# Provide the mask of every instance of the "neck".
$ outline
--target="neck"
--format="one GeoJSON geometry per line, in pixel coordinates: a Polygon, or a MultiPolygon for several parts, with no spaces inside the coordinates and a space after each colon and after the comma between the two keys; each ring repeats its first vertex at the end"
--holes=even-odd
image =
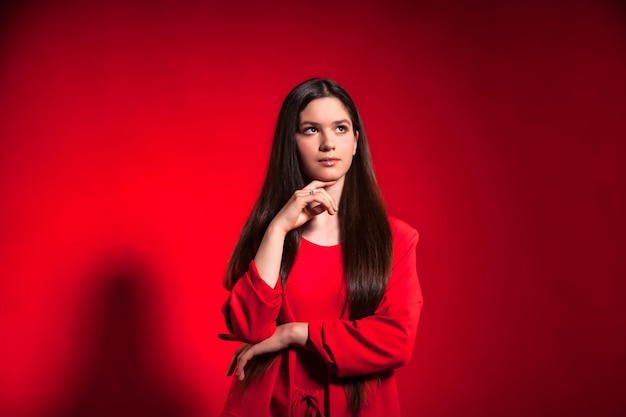
{"type": "Polygon", "coordinates": [[[312,219],[303,226],[303,237],[310,242],[323,246],[331,246],[341,243],[340,233],[339,218],[337,214],[331,216],[328,212],[323,212],[312,219]]]}
{"type": "MultiPolygon", "coordinates": [[[[324,246],[329,246],[339,244],[341,239],[340,234],[339,218],[338,214],[331,215],[327,212],[323,212],[313,218],[303,226],[303,237],[313,243],[324,246]]],[[[326,190],[339,206],[343,188],[344,178],[340,178],[333,186],[326,187],[326,190]]]]}
{"type": "Polygon", "coordinates": [[[326,187],[325,189],[338,205],[340,204],[340,201],[344,184],[345,178],[341,177],[334,185],[326,187]]]}

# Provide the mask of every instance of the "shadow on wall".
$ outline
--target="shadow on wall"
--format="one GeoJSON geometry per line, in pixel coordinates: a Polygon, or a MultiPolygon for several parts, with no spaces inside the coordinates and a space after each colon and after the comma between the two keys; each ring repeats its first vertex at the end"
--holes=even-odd
{"type": "Polygon", "coordinates": [[[144,264],[132,258],[123,257],[105,265],[96,272],[96,282],[103,282],[96,295],[96,301],[82,320],[87,349],[83,356],[85,360],[73,379],[72,387],[66,390],[66,395],[50,416],[55,417],[140,417],[144,416],[159,417],[188,417],[192,415],[191,402],[182,385],[169,375],[164,366],[171,362],[164,358],[155,344],[162,340],[159,336],[159,324],[151,282],[154,278],[144,264]]]}

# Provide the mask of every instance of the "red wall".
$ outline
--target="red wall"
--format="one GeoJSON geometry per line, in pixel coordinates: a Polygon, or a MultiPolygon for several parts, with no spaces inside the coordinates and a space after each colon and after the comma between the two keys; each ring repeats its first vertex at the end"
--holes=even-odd
{"type": "Polygon", "coordinates": [[[626,66],[626,10],[608,2],[580,2],[562,6],[545,2],[375,2],[346,4],[277,2],[267,7],[252,1],[209,3],[166,1],[10,2],[2,7],[0,52],[0,416],[211,416],[222,406],[229,381],[224,375],[234,344],[218,341],[216,334],[225,330],[219,309],[226,296],[220,282],[230,251],[261,184],[279,104],[293,85],[312,76],[326,76],[341,82],[358,102],[371,141],[377,172],[391,213],[413,224],[422,234],[417,259],[425,300],[413,361],[398,373],[405,416],[614,416],[626,414],[626,327],[624,267],[624,185],[626,66]]]}

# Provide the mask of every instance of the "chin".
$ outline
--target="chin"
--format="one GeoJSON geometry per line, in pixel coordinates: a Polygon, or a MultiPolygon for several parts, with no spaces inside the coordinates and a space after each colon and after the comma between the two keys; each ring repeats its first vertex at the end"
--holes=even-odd
{"type": "Polygon", "coordinates": [[[320,181],[327,182],[334,181],[338,181],[343,178],[343,176],[331,175],[326,175],[328,176],[323,176],[317,179],[320,181]]]}
{"type": "Polygon", "coordinates": [[[324,182],[337,181],[341,180],[345,175],[345,173],[337,172],[331,172],[328,171],[324,172],[318,172],[304,173],[304,177],[310,179],[309,182],[315,180],[324,182]]]}

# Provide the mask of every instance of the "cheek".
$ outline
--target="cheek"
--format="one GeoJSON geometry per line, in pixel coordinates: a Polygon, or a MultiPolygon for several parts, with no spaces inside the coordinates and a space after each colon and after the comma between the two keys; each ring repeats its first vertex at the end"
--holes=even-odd
{"type": "Polygon", "coordinates": [[[309,167],[310,163],[310,158],[307,157],[310,153],[306,146],[299,143],[297,145],[297,153],[300,169],[305,175],[310,176],[310,171],[309,167]]]}
{"type": "Polygon", "coordinates": [[[301,142],[297,142],[297,147],[298,155],[300,159],[307,159],[307,157],[315,153],[317,151],[311,143],[308,143],[305,141],[301,142]]]}
{"type": "Polygon", "coordinates": [[[302,159],[303,153],[303,146],[301,142],[302,141],[296,141],[296,145],[297,155],[299,159],[302,159]]]}
{"type": "Polygon", "coordinates": [[[349,139],[345,140],[342,146],[344,154],[351,154],[353,157],[356,153],[357,147],[357,143],[358,143],[356,139],[352,140],[349,139]]]}

